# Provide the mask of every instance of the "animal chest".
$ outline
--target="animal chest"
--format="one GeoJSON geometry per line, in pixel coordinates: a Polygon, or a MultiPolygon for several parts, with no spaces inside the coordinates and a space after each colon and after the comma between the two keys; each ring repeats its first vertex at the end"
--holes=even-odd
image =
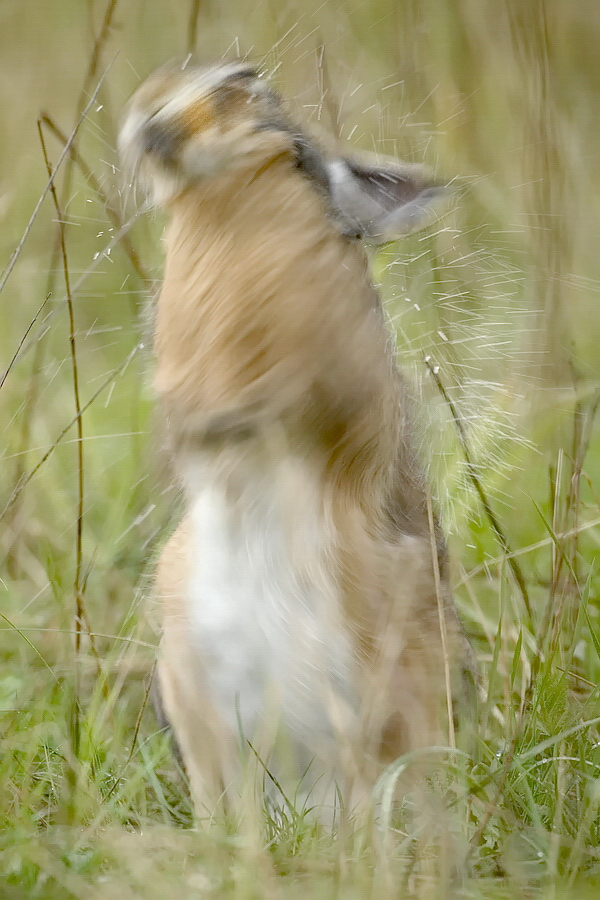
{"type": "Polygon", "coordinates": [[[283,731],[302,759],[310,763],[311,753],[328,752],[339,728],[352,732],[357,718],[353,645],[343,617],[330,544],[318,492],[309,468],[302,460],[287,459],[254,466],[246,462],[233,470],[215,460],[198,458],[190,480],[190,515],[192,526],[192,563],[187,596],[188,616],[203,665],[210,698],[224,724],[250,742],[262,728],[283,731]]]}

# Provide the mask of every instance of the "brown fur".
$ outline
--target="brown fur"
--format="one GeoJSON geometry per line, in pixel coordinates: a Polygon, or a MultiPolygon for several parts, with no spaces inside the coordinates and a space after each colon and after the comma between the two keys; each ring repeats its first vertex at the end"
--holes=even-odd
{"type": "MultiPolygon", "coordinates": [[[[426,483],[411,446],[411,424],[405,387],[394,362],[394,350],[381,305],[371,282],[363,245],[343,235],[319,190],[298,170],[287,134],[274,129],[233,168],[210,177],[188,180],[166,203],[170,219],[166,233],[166,266],[155,321],[156,389],[167,418],[175,466],[186,482],[195,452],[209,450],[220,472],[228,472],[232,502],[236,503],[236,478],[244,479],[245,457],[251,470],[287,456],[304,459],[318,486],[320,510],[332,542],[323,561],[338,590],[342,608],[334,611],[353,642],[360,692],[358,727],[347,728],[343,703],[329,707],[338,742],[331,767],[353,784],[345,798],[348,804],[367,794],[382,766],[408,750],[444,740],[445,697],[444,649],[454,673],[465,659],[466,646],[449,594],[443,538],[429,533],[426,483]]],[[[198,810],[213,809],[236,775],[236,737],[228,733],[208,698],[201,657],[192,637],[187,588],[192,552],[192,523],[186,517],[163,550],[156,576],[156,592],[164,607],[164,630],[159,668],[162,702],[179,744],[198,810]]],[[[289,485],[290,546],[294,546],[294,509],[301,509],[304,483],[289,485]]],[[[198,104],[182,117],[184,125],[206,126],[207,105],[198,104]]]]}

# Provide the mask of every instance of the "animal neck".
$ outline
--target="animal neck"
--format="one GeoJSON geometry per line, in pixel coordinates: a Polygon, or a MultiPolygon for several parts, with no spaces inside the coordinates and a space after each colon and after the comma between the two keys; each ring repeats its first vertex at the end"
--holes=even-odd
{"type": "Polygon", "coordinates": [[[171,220],[166,233],[166,269],[156,316],[156,385],[173,426],[181,435],[198,433],[199,416],[228,417],[232,411],[247,411],[263,420],[284,420],[303,445],[322,448],[337,471],[360,470],[362,481],[368,481],[367,472],[387,467],[397,441],[398,385],[384,320],[371,284],[363,248],[340,235],[322,207],[325,202],[288,159],[279,158],[257,175],[196,185],[171,204],[171,220]]]}
{"type": "MultiPolygon", "coordinates": [[[[330,262],[331,249],[335,246],[347,255],[347,248],[324,211],[324,200],[312,186],[294,167],[291,159],[283,155],[271,160],[258,171],[239,171],[229,175],[215,176],[190,187],[170,204],[171,220],[166,232],[166,248],[165,289],[177,286],[181,296],[180,302],[196,303],[197,307],[209,306],[214,296],[227,297],[233,317],[240,304],[249,305],[258,300],[263,306],[269,296],[276,304],[297,285],[303,291],[308,280],[314,286],[315,275],[330,262]]],[[[169,292],[168,303],[173,306],[174,299],[169,292]]]]}

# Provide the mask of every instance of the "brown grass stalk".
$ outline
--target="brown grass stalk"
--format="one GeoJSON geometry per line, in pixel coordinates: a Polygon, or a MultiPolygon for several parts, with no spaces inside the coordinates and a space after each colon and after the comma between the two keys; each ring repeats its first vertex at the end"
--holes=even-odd
{"type": "Polygon", "coordinates": [[[74,416],[59,434],[53,443],[23,479],[21,483],[17,485],[0,515],[0,522],[7,515],[13,505],[18,499],[21,493],[50,457],[66,435],[79,419],[103,392],[126,367],[141,347],[137,344],[123,362],[116,366],[90,398],[81,408],[80,412],[74,416]]]}
{"type": "Polygon", "coordinates": [[[83,110],[62,151],[56,164],[49,174],[48,180],[38,200],[17,246],[11,255],[9,260],[0,279],[0,294],[4,288],[13,270],[26,242],[41,207],[46,197],[53,185],[60,167],[69,154],[70,148],[89,110],[95,101],[103,81],[108,71],[108,68],[100,79],[89,101],[83,110]]]}
{"type": "MultiPolygon", "coordinates": [[[[81,728],[80,717],[80,673],[81,637],[83,632],[85,616],[82,583],[81,584],[84,486],[83,425],[81,411],[77,354],[75,319],[66,246],[63,215],[54,183],[49,186],[54,204],[59,228],[61,254],[69,320],[69,338],[75,411],[77,419],[77,509],[75,555],[74,595],[75,603],[75,645],[73,697],[70,734],[71,738],[72,763],[79,761],[81,728]]],[[[42,121],[38,119],[37,126],[44,159],[49,177],[53,172],[48,156],[42,126],[42,121]]],[[[77,774],[72,764],[69,768],[69,780],[72,796],[72,806],[74,806],[74,796],[77,784],[77,774]]]]}

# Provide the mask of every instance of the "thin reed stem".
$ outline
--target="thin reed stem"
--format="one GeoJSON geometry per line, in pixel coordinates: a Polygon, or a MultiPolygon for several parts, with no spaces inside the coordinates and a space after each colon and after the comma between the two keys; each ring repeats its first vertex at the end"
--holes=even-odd
{"type": "MultiPolygon", "coordinates": [[[[79,761],[81,744],[80,673],[81,639],[84,623],[83,594],[81,581],[83,522],[84,485],[83,427],[80,397],[76,338],[75,319],[62,212],[53,180],[50,185],[50,191],[54,204],[59,228],[61,253],[69,319],[69,338],[75,411],[77,419],[77,484],[78,488],[75,553],[74,597],[75,601],[75,648],[73,691],[70,725],[72,764],[68,767],[71,792],[71,816],[74,812],[78,775],[73,765],[79,761]]],[[[37,126],[44,159],[49,178],[52,174],[52,168],[47,153],[41,119],[38,119],[37,126]]]]}
{"type": "Polygon", "coordinates": [[[453,402],[441,380],[438,373],[431,364],[429,359],[425,358],[424,362],[433,378],[437,387],[449,409],[456,427],[462,452],[466,463],[468,476],[476,491],[488,520],[503,550],[521,594],[530,622],[532,622],[532,611],[526,582],[522,571],[511,550],[508,540],[500,523],[492,509],[477,473],[470,450],[464,425],[457,408],[453,402]]]}

